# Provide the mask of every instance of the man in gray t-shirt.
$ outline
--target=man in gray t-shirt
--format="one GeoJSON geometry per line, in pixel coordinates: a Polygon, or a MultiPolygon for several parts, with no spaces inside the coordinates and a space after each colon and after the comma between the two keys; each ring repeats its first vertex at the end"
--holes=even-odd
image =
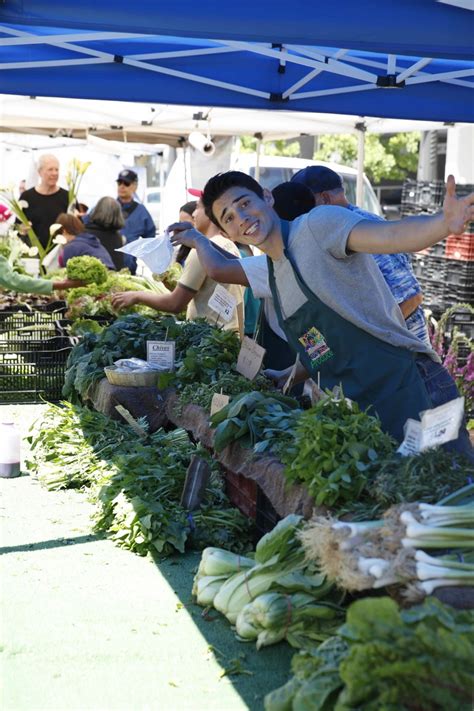
{"type": "MultiPolygon", "coordinates": [[[[289,248],[304,280],[325,304],[349,321],[382,341],[419,353],[425,353],[438,362],[438,357],[430,346],[423,342],[408,330],[402,313],[376,263],[369,254],[351,252],[348,248],[349,237],[356,225],[365,219],[358,214],[337,206],[321,206],[299,217],[290,224],[289,248]]],[[[274,266],[278,291],[283,309],[288,317],[300,306],[304,298],[288,270],[287,263],[281,260],[274,260],[274,266]]]]}
{"type": "MultiPolygon", "coordinates": [[[[411,218],[395,222],[372,222],[346,209],[330,206],[317,208],[291,223],[286,256],[282,224],[272,207],[273,196],[248,175],[235,171],[213,176],[206,185],[202,199],[207,214],[232,241],[259,247],[269,258],[273,273],[271,281],[280,309],[280,322],[292,344],[315,370],[315,353],[321,364],[330,355],[338,365],[337,372],[343,385],[347,373],[348,382],[355,383],[354,376],[359,377],[360,402],[379,403],[377,411],[389,415],[392,389],[394,408],[403,407],[403,394],[409,399],[412,385],[418,394],[412,400],[412,417],[417,417],[423,408],[437,406],[458,396],[456,386],[431,349],[408,331],[398,306],[375,263],[368,255],[421,251],[451,234],[462,233],[466,223],[474,220],[474,193],[461,199],[456,199],[454,178],[450,175],[442,213],[435,216],[411,218]],[[335,352],[322,340],[317,317],[307,332],[295,333],[294,324],[303,312],[307,323],[313,303],[327,323],[340,350],[335,352]],[[397,383],[397,360],[404,364],[408,389],[401,380],[397,383]],[[371,381],[370,392],[364,393],[364,381],[371,381]],[[385,352],[391,364],[384,373],[385,352]],[[417,355],[413,362],[409,357],[409,351],[417,355]],[[375,379],[371,367],[378,372],[375,379]],[[371,357],[371,346],[376,357],[371,357]]],[[[463,430],[453,446],[472,457],[467,432],[463,430]]],[[[401,431],[405,418],[391,429],[401,431]]],[[[184,228],[174,224],[170,229],[179,232],[184,228]]]]}

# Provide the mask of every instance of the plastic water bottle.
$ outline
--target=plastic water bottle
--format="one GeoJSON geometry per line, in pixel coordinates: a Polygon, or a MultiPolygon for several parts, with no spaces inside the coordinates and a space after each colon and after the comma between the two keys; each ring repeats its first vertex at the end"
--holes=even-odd
{"type": "Polygon", "coordinates": [[[21,436],[19,430],[14,422],[4,422],[0,424],[0,477],[5,478],[12,478],[20,475],[20,460],[21,436]]]}

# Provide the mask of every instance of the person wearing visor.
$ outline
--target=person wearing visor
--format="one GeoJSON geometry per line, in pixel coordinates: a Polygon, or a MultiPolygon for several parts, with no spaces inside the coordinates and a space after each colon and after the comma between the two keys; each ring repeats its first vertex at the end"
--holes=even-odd
{"type": "MultiPolygon", "coordinates": [[[[429,344],[429,338],[426,321],[421,305],[423,298],[420,285],[414,273],[409,256],[403,252],[396,254],[372,254],[374,259],[401,310],[408,329],[424,342],[429,344]]],[[[367,220],[376,221],[385,221],[381,216],[369,212],[349,203],[346,196],[342,178],[337,172],[325,166],[315,166],[311,165],[297,172],[291,179],[291,183],[307,186],[312,191],[316,206],[330,205],[343,207],[367,220]]]]}
{"type": "MultiPolygon", "coordinates": [[[[140,237],[145,238],[150,238],[155,237],[156,228],[152,217],[146,207],[135,199],[135,195],[138,184],[138,176],[136,172],[130,169],[125,169],[119,172],[117,179],[117,200],[121,208],[125,224],[121,232],[126,239],[127,243],[133,242],[140,237]]],[[[136,259],[130,255],[125,255],[124,260],[124,264],[134,275],[136,271],[136,259]]]]}

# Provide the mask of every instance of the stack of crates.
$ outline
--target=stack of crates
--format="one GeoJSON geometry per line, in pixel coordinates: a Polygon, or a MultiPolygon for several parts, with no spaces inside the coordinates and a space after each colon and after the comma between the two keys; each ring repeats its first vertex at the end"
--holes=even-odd
{"type": "Polygon", "coordinates": [[[10,310],[0,312],[0,403],[32,403],[44,401],[60,401],[64,378],[66,362],[74,341],[65,334],[66,323],[63,310],[50,312],[36,310],[32,311],[10,310]]]}
{"type": "MultiPolygon", "coordinates": [[[[446,309],[458,303],[474,304],[474,223],[469,223],[466,232],[460,235],[450,235],[444,240],[413,256],[412,262],[415,273],[424,293],[424,306],[431,309],[435,317],[439,317],[446,309]]],[[[403,187],[401,211],[403,216],[430,215],[441,211],[445,192],[445,185],[443,181],[406,181],[403,187]]],[[[461,185],[456,187],[458,198],[468,194],[474,190],[474,185],[461,185]]]]}

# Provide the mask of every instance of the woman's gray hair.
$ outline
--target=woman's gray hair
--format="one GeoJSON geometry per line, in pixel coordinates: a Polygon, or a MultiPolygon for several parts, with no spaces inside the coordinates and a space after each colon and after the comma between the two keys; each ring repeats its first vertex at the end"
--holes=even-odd
{"type": "Polygon", "coordinates": [[[100,199],[90,214],[90,221],[106,229],[115,229],[115,230],[123,228],[125,222],[120,205],[115,198],[106,196],[100,199]]]}
{"type": "Polygon", "coordinates": [[[39,156],[37,163],[37,171],[39,172],[47,163],[52,161],[58,164],[59,167],[59,161],[57,157],[55,155],[51,154],[43,154],[39,156]]]}

